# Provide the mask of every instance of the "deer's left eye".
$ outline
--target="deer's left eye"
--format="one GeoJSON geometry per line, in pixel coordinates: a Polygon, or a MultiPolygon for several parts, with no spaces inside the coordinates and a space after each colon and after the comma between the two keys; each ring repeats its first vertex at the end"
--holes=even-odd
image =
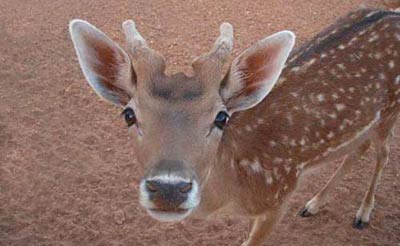
{"type": "Polygon", "coordinates": [[[229,114],[228,113],[224,111],[220,111],[217,115],[214,122],[215,126],[216,126],[220,129],[222,130],[225,125],[227,122],[229,118],[229,114]]]}
{"type": "Polygon", "coordinates": [[[136,119],[135,113],[134,112],[132,108],[129,107],[123,110],[125,111],[122,112],[122,116],[123,115],[128,127],[129,127],[135,124],[137,120],[136,119]]]}

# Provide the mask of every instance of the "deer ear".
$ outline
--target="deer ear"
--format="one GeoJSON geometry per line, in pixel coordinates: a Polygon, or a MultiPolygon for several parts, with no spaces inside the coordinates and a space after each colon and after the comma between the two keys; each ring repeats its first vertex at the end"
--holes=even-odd
{"type": "Polygon", "coordinates": [[[87,22],[82,20],[74,20],[70,22],[69,28],[71,36],[78,58],[80,66],[86,79],[98,95],[119,106],[125,106],[132,96],[136,76],[134,72],[129,58],[125,51],[98,29],[94,26],[87,22]]]}
{"type": "Polygon", "coordinates": [[[244,110],[253,107],[262,101],[271,90],[275,84],[279,77],[286,61],[295,43],[295,35],[289,31],[281,31],[263,39],[246,50],[233,61],[229,71],[221,84],[220,93],[229,111],[232,112],[244,110]]]}

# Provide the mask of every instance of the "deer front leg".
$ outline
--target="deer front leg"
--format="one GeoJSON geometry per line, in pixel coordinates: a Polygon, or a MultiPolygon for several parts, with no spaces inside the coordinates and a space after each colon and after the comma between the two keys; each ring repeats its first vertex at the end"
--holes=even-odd
{"type": "Polygon", "coordinates": [[[243,242],[242,246],[258,246],[262,244],[267,236],[271,233],[274,227],[279,221],[281,217],[281,211],[277,211],[269,212],[266,214],[260,216],[251,221],[253,222],[252,223],[248,239],[247,240],[243,242]]]}

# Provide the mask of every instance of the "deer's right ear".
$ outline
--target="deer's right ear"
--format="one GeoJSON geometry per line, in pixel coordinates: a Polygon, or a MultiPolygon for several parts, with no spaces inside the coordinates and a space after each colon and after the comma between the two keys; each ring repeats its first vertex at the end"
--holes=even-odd
{"type": "Polygon", "coordinates": [[[127,53],[101,31],[94,26],[87,22],[82,20],[74,20],[70,22],[69,28],[71,36],[78,58],[80,66],[86,79],[98,95],[119,106],[123,106],[127,104],[132,97],[134,86],[136,82],[136,76],[127,53]]]}
{"type": "Polygon", "coordinates": [[[230,112],[234,112],[248,109],[255,106],[263,100],[273,88],[279,77],[295,41],[295,35],[289,31],[281,31],[263,39],[246,50],[233,61],[229,71],[221,84],[220,92],[225,104],[230,112]]]}

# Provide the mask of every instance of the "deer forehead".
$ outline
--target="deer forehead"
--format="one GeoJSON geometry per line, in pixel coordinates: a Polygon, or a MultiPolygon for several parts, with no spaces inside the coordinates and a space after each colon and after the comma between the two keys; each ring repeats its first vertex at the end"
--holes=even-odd
{"type": "Polygon", "coordinates": [[[218,101],[220,98],[218,90],[219,83],[210,84],[202,80],[195,76],[191,77],[181,73],[175,73],[177,74],[156,76],[147,81],[139,81],[139,88],[137,92],[139,98],[146,98],[148,103],[155,102],[156,104],[167,105],[171,104],[178,105],[186,105],[192,107],[198,105],[208,104],[206,103],[218,101]]]}
{"type": "Polygon", "coordinates": [[[148,123],[152,122],[158,124],[157,122],[162,121],[165,126],[170,124],[178,126],[183,126],[187,124],[192,125],[198,125],[204,122],[208,122],[215,117],[216,112],[224,109],[224,105],[217,89],[209,88],[196,79],[188,77],[185,75],[172,75],[172,76],[152,81],[147,85],[145,89],[140,88],[136,92],[135,103],[138,116],[148,123]]]}

